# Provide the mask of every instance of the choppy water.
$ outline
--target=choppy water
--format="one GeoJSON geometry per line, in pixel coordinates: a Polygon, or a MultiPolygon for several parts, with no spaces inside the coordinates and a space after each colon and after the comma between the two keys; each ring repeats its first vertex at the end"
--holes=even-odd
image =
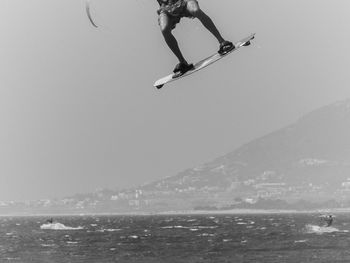
{"type": "Polygon", "coordinates": [[[171,263],[186,262],[325,262],[350,262],[350,215],[344,214],[337,215],[333,228],[323,228],[317,227],[318,221],[317,214],[263,214],[261,215],[178,215],[156,216],[94,216],[56,217],[53,225],[47,225],[45,217],[0,217],[0,262],[33,262],[37,263],[64,262],[102,263],[107,262],[140,262],[144,263],[153,262],[171,263]]]}

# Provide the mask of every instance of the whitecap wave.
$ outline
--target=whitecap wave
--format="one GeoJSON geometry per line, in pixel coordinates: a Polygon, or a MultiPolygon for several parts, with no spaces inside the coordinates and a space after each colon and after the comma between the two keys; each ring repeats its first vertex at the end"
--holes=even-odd
{"type": "Polygon", "coordinates": [[[304,243],[308,241],[309,240],[306,239],[302,240],[295,240],[294,243],[304,243]]]}
{"type": "Polygon", "coordinates": [[[195,226],[199,229],[213,229],[219,227],[217,226],[195,226]]]}
{"type": "Polygon", "coordinates": [[[70,244],[74,244],[72,245],[77,244],[79,243],[76,241],[68,241],[65,243],[70,244]]]}
{"type": "Polygon", "coordinates": [[[54,244],[41,244],[42,247],[53,247],[56,245],[54,244]]]}
{"type": "Polygon", "coordinates": [[[164,226],[160,228],[165,229],[190,229],[192,231],[196,231],[194,230],[192,229],[198,229],[196,230],[203,229],[213,229],[219,227],[217,226],[187,226],[175,225],[173,226],[164,226]]]}
{"type": "Polygon", "coordinates": [[[183,226],[179,225],[176,225],[172,226],[164,226],[159,228],[166,229],[184,229],[193,228],[191,227],[183,226]]]}
{"type": "Polygon", "coordinates": [[[338,228],[332,227],[321,226],[308,224],[308,225],[305,226],[306,233],[312,233],[321,234],[325,233],[342,232],[347,232],[347,230],[339,230],[338,228]]]}
{"type": "Polygon", "coordinates": [[[48,224],[44,224],[40,226],[40,229],[47,230],[80,230],[84,228],[80,226],[78,227],[73,227],[65,226],[64,224],[58,223],[46,223],[48,224]]]}
{"type": "Polygon", "coordinates": [[[103,232],[101,233],[106,232],[112,232],[121,231],[121,229],[99,229],[101,230],[97,230],[97,232],[103,232]]]}

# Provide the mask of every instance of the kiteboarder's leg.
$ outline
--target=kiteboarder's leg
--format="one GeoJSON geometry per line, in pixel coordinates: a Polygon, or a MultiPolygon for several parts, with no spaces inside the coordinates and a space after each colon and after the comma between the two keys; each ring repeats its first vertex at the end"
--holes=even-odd
{"type": "Polygon", "coordinates": [[[186,61],[182,54],[178,45],[178,43],[174,36],[173,37],[172,30],[174,25],[172,19],[164,12],[159,15],[159,21],[160,29],[166,42],[168,46],[179,60],[179,62],[186,62],[186,61]]]}
{"type": "Polygon", "coordinates": [[[229,50],[234,48],[233,44],[230,42],[225,40],[222,36],[210,17],[201,10],[197,1],[195,0],[187,0],[187,3],[186,8],[188,13],[193,17],[195,17],[199,19],[205,28],[209,30],[215,37],[218,41],[220,45],[220,49],[219,52],[226,52],[229,50]]]}
{"type": "Polygon", "coordinates": [[[161,31],[167,44],[172,51],[178,59],[179,60],[179,64],[177,64],[174,70],[175,73],[178,72],[184,73],[189,70],[193,68],[193,64],[189,65],[186,60],[183,56],[178,45],[178,43],[175,37],[173,36],[172,31],[177,21],[176,21],[170,17],[167,13],[163,12],[159,14],[159,23],[161,31]]]}

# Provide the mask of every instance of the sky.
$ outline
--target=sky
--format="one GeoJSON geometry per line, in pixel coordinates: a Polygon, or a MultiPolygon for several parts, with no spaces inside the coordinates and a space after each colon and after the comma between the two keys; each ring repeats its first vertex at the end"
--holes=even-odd
{"type": "MultiPolygon", "coordinates": [[[[158,28],[155,0],[91,0],[91,12],[99,28],[92,27],[87,18],[83,0],[2,0],[0,11],[0,126],[0,201],[29,200],[64,197],[77,193],[92,192],[99,188],[120,189],[139,185],[179,173],[185,169],[197,166],[234,150],[243,144],[296,121],[299,117],[319,107],[350,97],[349,78],[350,59],[349,0],[311,0],[199,0],[200,6],[213,20],[224,37],[234,42],[256,32],[256,38],[249,47],[243,48],[217,63],[191,76],[172,83],[159,90],[152,87],[154,81],[170,73],[178,61],[168,49],[158,28]]],[[[216,40],[197,20],[183,19],[174,32],[188,61],[195,62],[214,53],[219,48],[216,40]]]]}

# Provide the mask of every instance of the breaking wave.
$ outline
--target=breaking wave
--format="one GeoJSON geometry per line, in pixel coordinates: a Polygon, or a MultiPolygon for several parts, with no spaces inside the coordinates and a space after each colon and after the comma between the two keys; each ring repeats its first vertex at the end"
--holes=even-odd
{"type": "Polygon", "coordinates": [[[325,233],[342,232],[349,232],[346,230],[339,230],[338,228],[332,227],[321,226],[308,224],[308,225],[305,226],[305,232],[308,233],[312,233],[321,234],[325,233]]]}
{"type": "Polygon", "coordinates": [[[65,226],[64,224],[60,223],[46,223],[48,224],[44,224],[40,226],[40,229],[47,230],[80,230],[84,228],[82,227],[73,227],[65,226]]]}

